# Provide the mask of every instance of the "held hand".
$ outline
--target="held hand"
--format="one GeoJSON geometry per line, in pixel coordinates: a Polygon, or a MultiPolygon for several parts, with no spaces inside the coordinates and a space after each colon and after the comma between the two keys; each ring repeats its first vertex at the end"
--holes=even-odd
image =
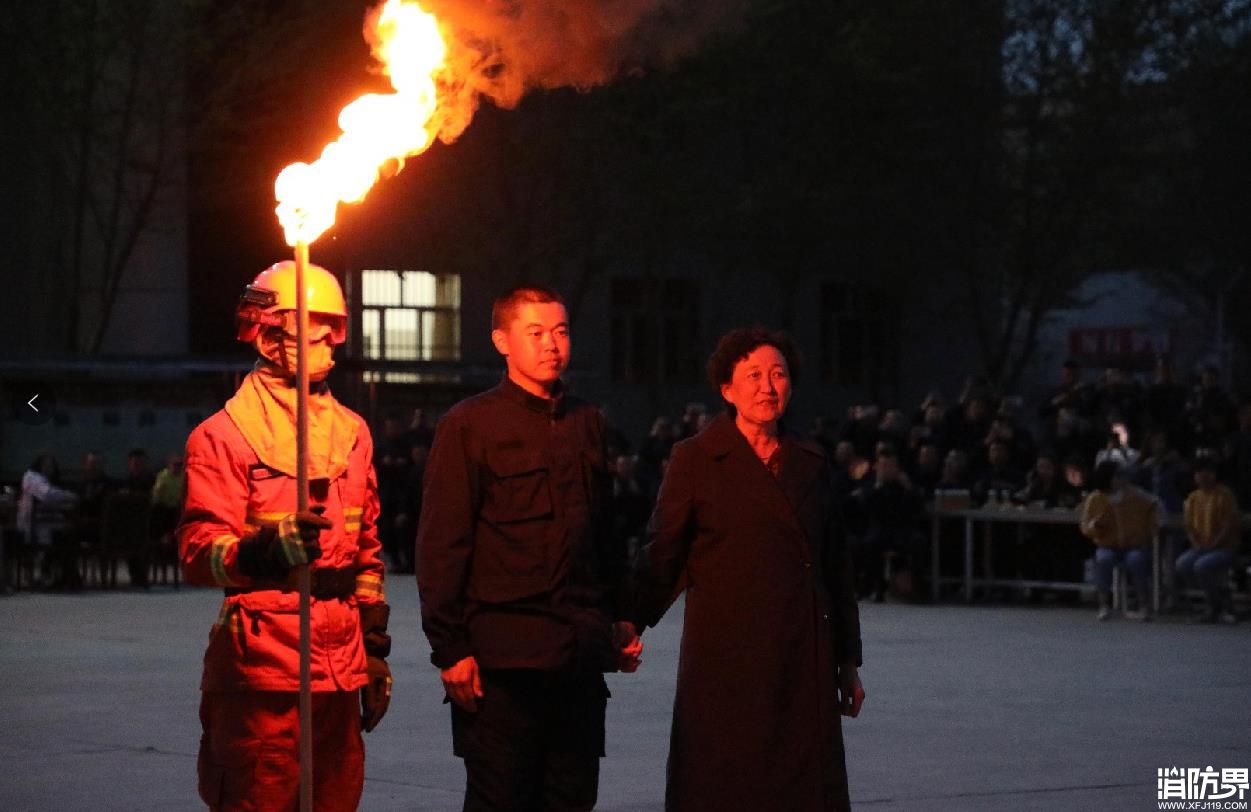
{"type": "Polygon", "coordinates": [[[483,693],[477,663],[473,656],[468,656],[447,669],[442,670],[440,675],[448,698],[466,711],[477,712],[477,699],[483,698],[483,693]]]}
{"type": "Polygon", "coordinates": [[[324,508],[317,507],[310,511],[290,514],[279,521],[277,528],[277,541],[281,557],[290,568],[314,562],[322,555],[319,542],[320,532],[334,527],[332,522],[320,515],[324,508]]]}
{"type": "Polygon", "coordinates": [[[852,665],[844,665],[839,668],[838,696],[841,714],[853,718],[859,716],[865,697],[865,692],[856,667],[852,665]]]}
{"type": "Polygon", "coordinates": [[[371,732],[380,722],[388,709],[391,695],[392,679],[389,667],[384,658],[369,656],[366,667],[368,682],[361,690],[360,695],[362,709],[361,724],[364,732],[371,732]]]}
{"type": "Polygon", "coordinates": [[[618,667],[621,672],[632,673],[636,671],[641,663],[641,655],[643,651],[643,644],[633,624],[627,621],[619,621],[613,624],[613,645],[618,653],[618,667]]]}

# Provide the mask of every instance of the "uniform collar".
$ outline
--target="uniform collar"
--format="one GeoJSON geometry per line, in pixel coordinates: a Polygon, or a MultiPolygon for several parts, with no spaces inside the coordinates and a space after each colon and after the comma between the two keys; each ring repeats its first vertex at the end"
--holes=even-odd
{"type": "Polygon", "coordinates": [[[554,388],[552,398],[548,399],[537,396],[520,387],[505,374],[498,388],[501,393],[508,399],[533,411],[555,418],[563,413],[564,396],[566,389],[563,381],[559,380],[554,388]]]}

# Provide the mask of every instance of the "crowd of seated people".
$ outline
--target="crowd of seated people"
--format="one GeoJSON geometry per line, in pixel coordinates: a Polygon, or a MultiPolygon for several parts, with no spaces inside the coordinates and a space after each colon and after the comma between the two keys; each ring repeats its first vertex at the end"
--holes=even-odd
{"type": "Polygon", "coordinates": [[[65,482],[55,455],[41,453],[24,472],[15,491],[12,520],[3,530],[13,541],[5,545],[4,588],[25,578],[30,585],[44,588],[74,590],[82,587],[89,571],[94,571],[101,586],[116,586],[119,566],[124,564],[130,586],[146,588],[153,573],[178,582],[176,547],[173,537],[185,495],[186,480],[181,453],[171,454],[164,469],[154,472],[142,447],[128,452],[125,475],[113,478],[106,473],[103,456],[94,450],[86,453],[79,476],[65,482]]]}
{"type": "MultiPolygon", "coordinates": [[[[908,420],[902,411],[865,403],[849,409],[846,420],[836,428],[823,419],[813,433],[830,450],[849,528],[858,545],[872,545],[889,538],[889,551],[914,562],[925,555],[919,529],[907,540],[881,525],[874,491],[883,488],[879,467],[894,470],[894,459],[902,460],[902,483],[928,502],[945,493],[959,492],[974,506],[1014,505],[1034,508],[1075,510],[1091,518],[1078,524],[1086,543],[1065,528],[1033,527],[1025,549],[995,545],[1000,565],[1029,577],[1069,581],[1083,578],[1083,561],[1091,559],[1102,619],[1109,616],[1110,573],[1117,567],[1127,570],[1139,593],[1131,617],[1149,617],[1142,552],[1159,528],[1138,528],[1137,504],[1150,504],[1160,526],[1168,516],[1185,517],[1164,529],[1166,567],[1174,571],[1182,586],[1200,589],[1206,599],[1200,618],[1212,622],[1233,617],[1227,586],[1243,539],[1238,505],[1251,505],[1251,400],[1240,404],[1219,385],[1218,371],[1205,367],[1190,387],[1174,383],[1168,363],[1158,362],[1151,384],[1143,385],[1123,370],[1107,369],[1097,382],[1084,381],[1079,364],[1069,360],[1062,367],[1059,384],[1031,410],[1019,398],[999,396],[984,379],[970,377],[958,399],[948,404],[937,391],[927,396],[908,420]]],[[[880,566],[882,549],[859,554],[862,590],[882,599],[880,566]]]]}

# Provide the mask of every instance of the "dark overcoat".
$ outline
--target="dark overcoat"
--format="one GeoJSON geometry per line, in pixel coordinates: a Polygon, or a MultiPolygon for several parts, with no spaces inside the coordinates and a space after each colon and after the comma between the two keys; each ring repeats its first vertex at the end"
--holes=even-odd
{"type": "Polygon", "coordinates": [[[840,810],[850,808],[837,693],[838,664],[860,664],[861,650],[858,615],[849,562],[831,489],[830,470],[821,447],[786,435],[782,440],[780,474],[776,478],[758,458],[729,415],[721,415],[702,433],[675,446],[649,527],[649,541],[636,562],[636,622],[654,626],[678,592],[685,589],[685,615],[669,754],[666,805],[668,810],[840,810]]]}

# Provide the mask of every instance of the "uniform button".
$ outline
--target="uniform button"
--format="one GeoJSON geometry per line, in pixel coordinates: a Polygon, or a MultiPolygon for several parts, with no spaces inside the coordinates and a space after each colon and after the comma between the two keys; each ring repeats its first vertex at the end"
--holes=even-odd
{"type": "Polygon", "coordinates": [[[811,567],[811,562],[804,561],[802,565],[805,569],[810,569],[811,567]]]}
{"type": "Polygon", "coordinates": [[[828,620],[829,618],[829,614],[824,612],[822,616],[824,620],[828,620]]]}

